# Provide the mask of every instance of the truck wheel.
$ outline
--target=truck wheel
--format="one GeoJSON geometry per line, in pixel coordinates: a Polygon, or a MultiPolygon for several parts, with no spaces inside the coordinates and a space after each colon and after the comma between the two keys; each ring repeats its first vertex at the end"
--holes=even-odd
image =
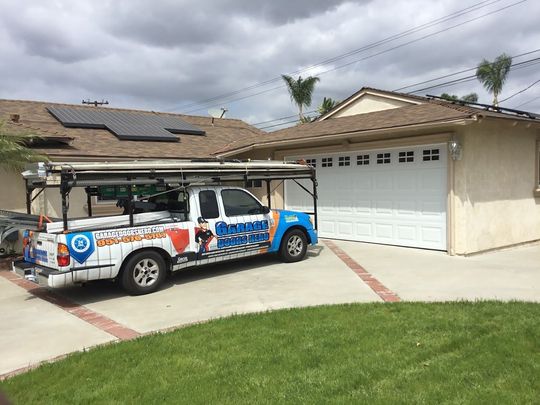
{"type": "Polygon", "coordinates": [[[156,291],[163,281],[166,275],[166,265],[164,260],[161,255],[153,251],[143,251],[133,255],[125,264],[121,279],[121,284],[123,288],[133,295],[140,295],[150,293],[156,291]]]}
{"type": "Polygon", "coordinates": [[[301,230],[295,229],[286,233],[282,240],[280,250],[280,255],[281,259],[285,262],[296,262],[301,260],[305,257],[307,250],[307,239],[304,233],[301,230]]]}

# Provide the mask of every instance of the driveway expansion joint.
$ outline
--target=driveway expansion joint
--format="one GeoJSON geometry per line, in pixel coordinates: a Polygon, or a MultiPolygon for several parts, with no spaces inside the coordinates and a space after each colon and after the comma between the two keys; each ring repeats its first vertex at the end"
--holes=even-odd
{"type": "Polygon", "coordinates": [[[326,246],[339,258],[367,285],[385,302],[400,302],[401,300],[399,296],[385,286],[358,263],[340,248],[331,240],[324,239],[323,241],[326,246]]]}

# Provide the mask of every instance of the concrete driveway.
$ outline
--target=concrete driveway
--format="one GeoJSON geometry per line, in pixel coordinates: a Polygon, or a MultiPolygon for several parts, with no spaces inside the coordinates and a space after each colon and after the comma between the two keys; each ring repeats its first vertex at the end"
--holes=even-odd
{"type": "Polygon", "coordinates": [[[465,258],[449,256],[440,252],[339,241],[325,241],[310,250],[308,259],[296,264],[283,264],[273,257],[262,257],[191,270],[173,275],[161,290],[153,294],[135,297],[129,296],[112,282],[101,282],[51,292],[37,287],[8,271],[0,271],[0,320],[3,332],[0,336],[0,378],[46,360],[89,347],[232,314],[326,304],[412,300],[427,301],[491,299],[540,301],[540,245],[523,247],[465,258]]]}

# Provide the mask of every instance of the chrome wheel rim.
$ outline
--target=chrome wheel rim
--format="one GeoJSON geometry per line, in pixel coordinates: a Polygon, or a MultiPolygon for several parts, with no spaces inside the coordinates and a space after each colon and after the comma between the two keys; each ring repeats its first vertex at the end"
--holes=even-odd
{"type": "Polygon", "coordinates": [[[299,236],[295,235],[290,238],[289,239],[287,243],[287,249],[288,253],[292,256],[296,256],[300,255],[303,249],[303,242],[302,240],[299,236]]]}
{"type": "Polygon", "coordinates": [[[134,268],[133,274],[133,278],[136,284],[141,287],[148,287],[154,284],[157,280],[159,276],[159,271],[160,271],[158,263],[154,260],[149,258],[145,258],[137,263],[134,268]]]}

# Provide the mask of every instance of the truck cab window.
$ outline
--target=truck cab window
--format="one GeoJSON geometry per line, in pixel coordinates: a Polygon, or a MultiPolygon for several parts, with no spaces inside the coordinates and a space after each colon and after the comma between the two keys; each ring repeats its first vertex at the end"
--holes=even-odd
{"type": "Polygon", "coordinates": [[[229,189],[225,190],[222,190],[221,194],[226,216],[253,215],[262,214],[263,210],[262,206],[254,197],[242,190],[234,189],[229,189]]]}
{"type": "Polygon", "coordinates": [[[199,200],[201,212],[201,216],[206,219],[211,219],[219,217],[219,211],[215,192],[210,190],[207,190],[199,192],[199,200]]]}

